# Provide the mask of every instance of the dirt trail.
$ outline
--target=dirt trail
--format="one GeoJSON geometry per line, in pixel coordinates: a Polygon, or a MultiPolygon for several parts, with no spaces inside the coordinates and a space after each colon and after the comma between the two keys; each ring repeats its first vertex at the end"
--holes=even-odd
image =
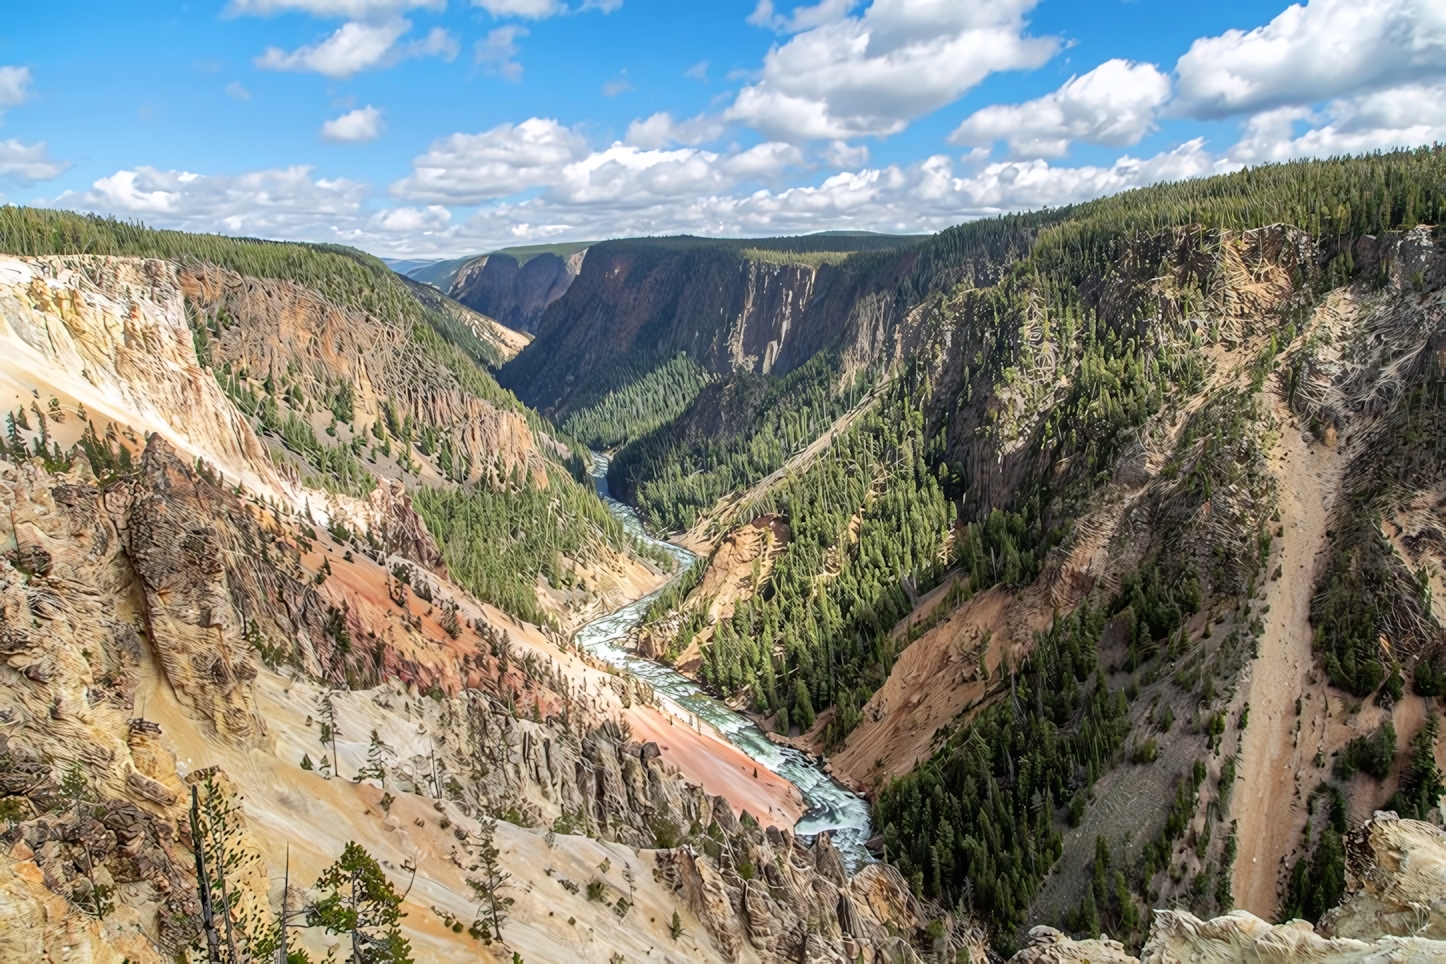
{"type": "MultiPolygon", "coordinates": [[[[1251,709],[1240,752],[1239,777],[1231,810],[1238,820],[1238,853],[1234,873],[1234,905],[1267,919],[1274,920],[1283,870],[1282,859],[1296,847],[1306,818],[1299,782],[1302,772],[1317,773],[1312,763],[1320,738],[1315,712],[1296,715],[1297,699],[1321,687],[1308,685],[1314,664],[1309,614],[1320,554],[1325,550],[1327,525],[1345,459],[1341,452],[1307,438],[1284,405],[1277,402],[1274,410],[1282,433],[1270,460],[1280,483],[1280,517],[1284,532],[1268,566],[1272,576],[1279,566],[1280,578],[1267,581],[1265,627],[1244,693],[1251,709]]],[[[1318,709],[1324,701],[1312,698],[1309,705],[1318,709]]]]}

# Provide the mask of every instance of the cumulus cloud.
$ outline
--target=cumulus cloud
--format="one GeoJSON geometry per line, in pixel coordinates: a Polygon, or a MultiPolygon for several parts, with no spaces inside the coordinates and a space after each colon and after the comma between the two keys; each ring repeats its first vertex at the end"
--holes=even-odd
{"type": "Polygon", "coordinates": [[[381,111],[370,104],[324,122],[320,133],[324,140],[339,143],[360,143],[374,140],[380,135],[382,127],[381,111]]]}
{"type": "Polygon", "coordinates": [[[752,25],[765,27],[781,33],[794,33],[835,22],[847,16],[858,4],[858,0],[821,0],[815,6],[797,6],[789,17],[776,12],[773,0],[759,0],[755,9],[745,21],[752,25]]]}
{"type": "Polygon", "coordinates": [[[835,140],[820,152],[820,156],[824,163],[830,167],[839,168],[856,168],[867,164],[870,154],[868,147],[864,145],[851,145],[844,141],[835,140]]]}
{"type": "Polygon", "coordinates": [[[688,148],[673,150],[645,150],[619,143],[565,166],[543,196],[551,202],[571,206],[607,205],[632,210],[661,202],[686,203],[692,198],[728,190],[741,182],[771,179],[790,166],[801,166],[805,158],[796,146],[777,142],[767,142],[742,151],[726,154],[688,148]]]}
{"type": "Polygon", "coordinates": [[[252,95],[239,81],[232,81],[225,86],[224,91],[227,96],[243,102],[250,100],[252,95]]]}
{"type": "Polygon", "coordinates": [[[29,68],[22,66],[0,66],[0,117],[5,109],[19,105],[28,98],[32,76],[29,68]]]}
{"type": "Polygon", "coordinates": [[[71,162],[53,159],[49,156],[47,144],[42,141],[28,146],[15,138],[0,142],[0,176],[33,182],[53,179],[72,166],[71,162]]]}
{"type": "MultiPolygon", "coordinates": [[[[531,19],[543,19],[572,12],[563,0],[472,0],[472,5],[484,9],[495,18],[516,17],[531,19]]],[[[584,0],[576,10],[580,11],[597,10],[605,14],[610,13],[622,6],[622,0],[584,0]]]]}
{"type": "Polygon", "coordinates": [[[411,29],[411,22],[401,18],[374,23],[348,21],[319,44],[303,46],[290,52],[272,46],[254,60],[257,68],[280,71],[308,71],[343,80],[362,71],[391,65],[411,57],[438,56],[449,61],[455,58],[459,48],[456,41],[444,28],[434,28],[426,37],[403,44],[397,42],[411,29]]]}
{"type": "Polygon", "coordinates": [[[709,61],[703,60],[684,71],[683,75],[684,77],[706,83],[708,80],[709,61]]]}
{"type": "Polygon", "coordinates": [[[368,228],[378,232],[398,234],[432,234],[446,228],[452,217],[450,210],[444,206],[433,205],[422,208],[407,206],[390,209],[378,212],[368,219],[368,228]]]}
{"type": "Polygon", "coordinates": [[[1228,153],[1232,161],[1243,164],[1279,162],[1305,157],[1323,157],[1415,146],[1435,142],[1446,142],[1446,81],[1433,84],[1411,84],[1330,102],[1318,113],[1304,107],[1284,107],[1258,113],[1246,122],[1241,140],[1228,153]]]}
{"type": "Polygon", "coordinates": [[[289,12],[303,12],[314,16],[358,20],[390,19],[405,9],[419,9],[445,10],[446,0],[231,0],[226,11],[232,15],[256,15],[265,16],[289,12]]]}
{"type": "Polygon", "coordinates": [[[910,121],[951,103],[994,71],[1037,68],[1059,49],[1058,39],[1027,37],[1025,16],[1038,0],[979,0],[965,4],[951,0],[876,0],[859,16],[849,16],[808,29],[769,51],[758,79],[741,90],[724,118],[750,125],[772,139],[793,141],[846,139],[869,135],[886,136],[903,130],[910,121]]]}
{"type": "Polygon", "coordinates": [[[341,226],[354,227],[369,192],[367,185],[343,179],[314,178],[310,167],[302,166],[245,173],[234,176],[201,174],[143,166],[99,178],[87,192],[66,191],[52,202],[56,206],[138,217],[155,226],[269,237],[314,240],[337,240],[341,226]]]}
{"type": "Polygon", "coordinates": [[[987,146],[1002,140],[1007,142],[1012,154],[1019,157],[1057,157],[1065,155],[1071,140],[1116,147],[1132,146],[1154,129],[1156,117],[1171,95],[1170,80],[1152,64],[1112,59],[1081,76],[1072,77],[1054,93],[1017,105],[990,105],[966,118],[949,138],[951,143],[969,146],[987,146]]]}
{"type": "Polygon", "coordinates": [[[413,160],[413,174],[392,184],[392,193],[403,199],[445,204],[475,204],[549,183],[569,163],[588,154],[587,141],[581,134],[550,119],[532,118],[517,124],[503,124],[478,134],[457,133],[433,142],[428,152],[413,160]]]}
{"type": "Polygon", "coordinates": [[[474,46],[474,62],[483,66],[487,72],[497,74],[510,81],[517,82],[521,77],[524,67],[514,59],[520,50],[516,42],[518,38],[528,36],[530,32],[524,27],[515,24],[492,29],[485,38],[478,40],[474,46]]]}
{"type": "Polygon", "coordinates": [[[725,126],[718,118],[702,115],[676,122],[670,112],[658,112],[644,119],[635,119],[629,126],[624,139],[625,144],[647,149],[655,149],[677,144],[693,146],[716,139],[723,133],[725,126]]]}
{"type": "Polygon", "coordinates": [[[1177,63],[1178,87],[1177,111],[1188,116],[1211,118],[1288,106],[1306,106],[1334,98],[1446,75],[1446,7],[1437,0],[1311,0],[1307,5],[1292,5],[1266,25],[1249,31],[1231,30],[1217,37],[1197,39],[1177,63]]]}

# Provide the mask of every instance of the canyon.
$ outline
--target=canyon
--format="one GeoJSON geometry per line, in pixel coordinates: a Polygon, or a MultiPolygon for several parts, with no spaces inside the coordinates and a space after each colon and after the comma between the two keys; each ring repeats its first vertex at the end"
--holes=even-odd
{"type": "Polygon", "coordinates": [[[1426,961],[1446,957],[1441,698],[1446,691],[1446,270],[1440,151],[1272,167],[916,236],[629,240],[463,261],[444,286],[399,277],[360,251],[159,232],[56,212],[10,209],[0,219],[0,389],[7,410],[0,557],[0,960],[158,962],[205,951],[207,919],[223,919],[225,961],[273,959],[280,936],[309,961],[350,954],[359,937],[323,923],[328,867],[358,844],[394,899],[410,960],[951,962],[1426,961]],[[233,856],[207,881],[195,869],[220,847],[233,856]]]}

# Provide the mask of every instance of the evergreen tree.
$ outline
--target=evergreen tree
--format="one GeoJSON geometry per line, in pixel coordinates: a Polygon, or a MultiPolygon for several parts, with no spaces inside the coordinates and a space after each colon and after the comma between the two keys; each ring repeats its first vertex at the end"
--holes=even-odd
{"type": "Polygon", "coordinates": [[[374,858],[358,844],[349,841],[339,859],[324,871],[313,886],[322,896],[308,909],[307,926],[319,926],[334,934],[343,935],[350,944],[350,964],[412,964],[411,949],[399,928],[401,899],[374,858]]]}

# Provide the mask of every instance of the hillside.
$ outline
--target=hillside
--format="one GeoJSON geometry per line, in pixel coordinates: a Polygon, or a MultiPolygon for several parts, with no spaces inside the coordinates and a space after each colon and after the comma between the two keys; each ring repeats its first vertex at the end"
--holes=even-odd
{"type": "Polygon", "coordinates": [[[533,407],[558,420],[588,408],[682,352],[711,374],[788,372],[837,337],[839,319],[846,316],[878,260],[867,253],[915,246],[920,239],[879,235],[815,237],[751,240],[720,240],[683,237],[602,242],[589,248],[576,281],[550,306],[535,327],[537,350],[518,356],[499,373],[499,379],[533,407]]]}
{"type": "Polygon", "coordinates": [[[0,209],[0,386],[8,410],[0,476],[0,960],[273,960],[281,941],[311,962],[386,946],[387,960],[840,962],[1073,961],[1438,960],[1446,666],[1446,244],[1446,148],[1270,166],[907,238],[847,233],[767,240],[634,239],[465,259],[447,293],[351,249],[193,235],[26,207],[0,209]],[[581,644],[583,624],[605,628],[640,657],[673,665],[758,724],[740,739],[581,644]],[[858,809],[857,838],[805,834],[809,775],[858,809]],[[611,453],[605,490],[700,558],[688,567],[598,496],[589,449],[611,453]],[[363,878],[373,918],[355,931],[339,914],[363,878]],[[814,759],[871,808],[822,779],[814,759]]]}
{"type": "Polygon", "coordinates": [[[1424,820],[1435,810],[1445,752],[1435,720],[1446,657],[1442,465],[1446,392],[1446,260],[1439,242],[1446,154],[1439,149],[1269,167],[951,229],[919,245],[814,262],[656,241],[595,245],[580,277],[501,377],[566,425],[601,425],[621,443],[608,479],[657,528],[712,556],[711,564],[648,616],[638,647],[673,659],[797,746],[827,752],[834,774],[874,795],[879,849],[924,899],[969,910],[1003,949],[1021,946],[1035,923],[1079,934],[1103,929],[1138,950],[1155,906],[1320,917],[1314,879],[1339,873],[1316,818],[1336,800],[1350,824],[1385,806],[1424,820]],[[701,385],[670,376],[669,419],[650,384],[680,357],[713,377],[701,385]],[[668,354],[651,365],[638,360],[655,344],[668,354]]]}
{"type": "Polygon", "coordinates": [[[0,960],[58,960],[61,949],[101,962],[157,962],[204,951],[214,912],[219,960],[267,960],[283,934],[297,960],[325,958],[348,931],[326,915],[327,865],[373,876],[381,922],[351,936],[424,960],[642,956],[662,945],[698,960],[783,961],[802,947],[888,948],[927,922],[897,874],[876,866],[850,878],[828,840],[796,841],[797,790],[707,731],[682,727],[646,686],[577,649],[562,632],[659,587],[674,563],[629,534],[575,475],[581,454],[495,382],[484,365],[495,330],[430,289],[418,290],[355,251],[168,233],[68,214],[5,208],[0,229],[0,388],[10,400],[0,486],[5,494],[0,619],[0,802],[6,825],[0,870],[0,960]]]}

